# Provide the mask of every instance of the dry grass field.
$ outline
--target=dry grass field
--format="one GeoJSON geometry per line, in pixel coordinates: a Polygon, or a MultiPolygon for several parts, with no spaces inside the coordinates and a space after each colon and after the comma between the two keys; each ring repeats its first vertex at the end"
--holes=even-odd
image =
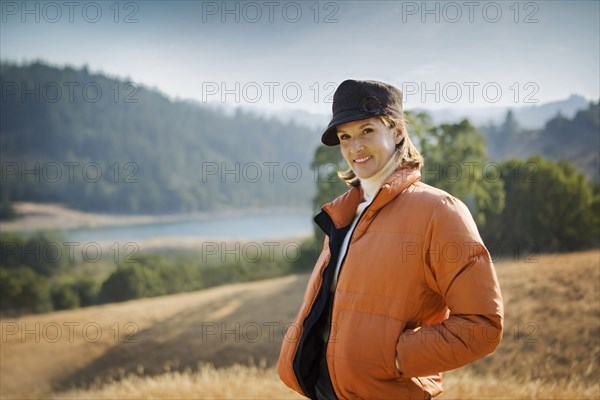
{"type": "MultiPolygon", "coordinates": [[[[300,303],[307,279],[306,274],[265,281],[225,286],[197,292],[0,321],[2,326],[2,340],[0,350],[0,398],[137,399],[161,398],[200,399],[248,399],[299,398],[280,383],[273,368],[286,325],[292,320],[300,303]]],[[[445,390],[441,399],[600,399],[600,250],[578,253],[536,256],[528,262],[501,261],[496,266],[505,300],[506,328],[501,345],[494,354],[465,368],[445,374],[445,390]]]]}

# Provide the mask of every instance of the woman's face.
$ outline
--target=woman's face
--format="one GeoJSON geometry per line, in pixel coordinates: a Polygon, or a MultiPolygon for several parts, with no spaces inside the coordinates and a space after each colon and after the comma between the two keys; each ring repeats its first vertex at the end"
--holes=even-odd
{"type": "Polygon", "coordinates": [[[337,126],[337,134],[340,141],[340,147],[342,155],[350,167],[359,179],[365,179],[370,178],[382,169],[395,151],[396,144],[400,142],[402,135],[393,128],[388,128],[381,118],[374,117],[372,118],[349,122],[337,126]]]}

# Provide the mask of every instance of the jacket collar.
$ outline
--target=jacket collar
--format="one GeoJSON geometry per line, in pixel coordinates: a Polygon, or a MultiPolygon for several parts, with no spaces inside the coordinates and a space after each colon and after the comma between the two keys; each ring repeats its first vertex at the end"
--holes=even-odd
{"type": "MultiPolygon", "coordinates": [[[[379,210],[403,192],[411,185],[421,179],[420,169],[414,168],[415,169],[399,167],[385,180],[381,188],[375,197],[368,209],[372,212],[379,210]]],[[[324,205],[323,210],[330,216],[332,221],[337,229],[347,226],[351,223],[354,218],[358,206],[363,200],[363,189],[360,187],[354,187],[338,197],[331,202],[324,205]]]]}

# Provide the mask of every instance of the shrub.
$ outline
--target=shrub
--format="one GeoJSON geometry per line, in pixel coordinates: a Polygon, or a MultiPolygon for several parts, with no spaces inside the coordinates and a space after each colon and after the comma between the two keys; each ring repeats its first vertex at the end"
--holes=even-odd
{"type": "Polygon", "coordinates": [[[51,311],[53,307],[51,299],[51,288],[50,281],[46,278],[38,274],[30,268],[26,266],[21,266],[13,269],[0,269],[0,308],[3,312],[20,313],[27,313],[51,311]]]}

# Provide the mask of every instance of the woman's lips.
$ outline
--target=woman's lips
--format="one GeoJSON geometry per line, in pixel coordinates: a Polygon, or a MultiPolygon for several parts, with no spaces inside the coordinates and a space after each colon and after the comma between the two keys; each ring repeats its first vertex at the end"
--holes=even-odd
{"type": "Polygon", "coordinates": [[[358,158],[354,160],[355,164],[363,164],[370,160],[373,157],[371,156],[367,156],[359,158],[358,158]]]}

